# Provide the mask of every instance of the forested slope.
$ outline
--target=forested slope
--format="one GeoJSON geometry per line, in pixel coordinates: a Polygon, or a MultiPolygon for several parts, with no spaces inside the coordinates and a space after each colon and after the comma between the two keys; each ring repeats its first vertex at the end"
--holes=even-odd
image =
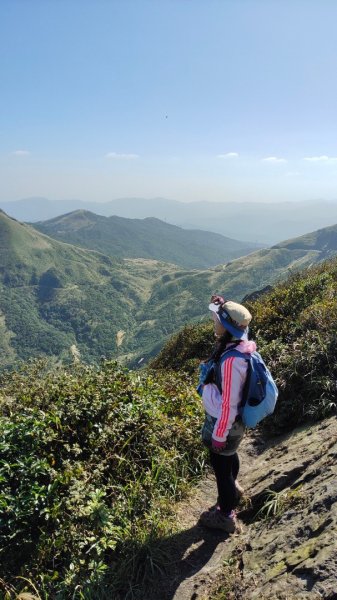
{"type": "Polygon", "coordinates": [[[324,238],[324,230],[318,234],[321,241],[309,244],[300,238],[274,248],[261,250],[210,269],[198,270],[186,270],[172,264],[142,258],[124,259],[109,256],[58,241],[38,232],[31,227],[18,222],[0,212],[0,366],[9,366],[32,357],[50,356],[67,361],[74,350],[88,363],[99,362],[100,357],[115,358],[130,366],[143,364],[158,352],[169,337],[187,323],[199,322],[207,317],[208,299],[212,293],[220,291],[228,298],[239,301],[246,295],[285,278],[292,272],[297,272],[337,252],[333,231],[337,228],[330,228],[324,238]]]}

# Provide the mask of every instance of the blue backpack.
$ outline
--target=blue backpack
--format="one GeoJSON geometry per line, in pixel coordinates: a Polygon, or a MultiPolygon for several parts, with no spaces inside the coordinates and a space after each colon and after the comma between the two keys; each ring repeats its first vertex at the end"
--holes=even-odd
{"type": "Polygon", "coordinates": [[[259,353],[254,351],[252,354],[244,354],[232,348],[224,352],[218,362],[211,360],[201,365],[198,392],[200,393],[202,386],[212,381],[216,384],[221,394],[222,391],[221,378],[221,366],[226,359],[232,356],[243,358],[248,361],[248,371],[243,393],[243,399],[240,408],[240,413],[243,423],[246,427],[253,428],[264,418],[274,412],[278,396],[278,389],[270,372],[259,353]]]}

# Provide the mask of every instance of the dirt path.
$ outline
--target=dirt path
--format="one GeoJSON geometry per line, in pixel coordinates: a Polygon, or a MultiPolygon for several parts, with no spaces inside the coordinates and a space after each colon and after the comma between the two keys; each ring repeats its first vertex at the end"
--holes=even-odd
{"type": "Polygon", "coordinates": [[[230,537],[224,533],[205,529],[197,525],[200,513],[216,501],[216,485],[212,476],[208,476],[186,502],[179,505],[176,517],[179,531],[163,540],[158,550],[168,557],[167,569],[158,576],[157,587],[153,595],[149,593],[145,600],[213,600],[215,585],[224,574],[227,562],[227,574],[233,578],[235,592],[224,593],[222,597],[228,600],[300,600],[337,599],[337,421],[334,417],[311,426],[306,426],[271,443],[258,451],[254,440],[246,439],[239,452],[241,461],[240,482],[249,493],[249,500],[239,514],[242,529],[230,537]],[[273,490],[283,504],[273,518],[266,522],[255,516],[266,490],[273,490]]]}
{"type": "MultiPolygon", "coordinates": [[[[147,600],[206,600],[210,598],[209,591],[216,582],[226,560],[231,558],[231,551],[228,543],[241,535],[242,531],[230,536],[224,532],[207,529],[198,525],[200,513],[215,503],[217,495],[216,484],[214,478],[210,473],[199,485],[190,498],[178,506],[176,518],[179,532],[164,541],[161,550],[165,552],[166,546],[170,556],[170,564],[164,576],[161,577],[158,586],[147,600]]],[[[246,440],[240,452],[241,464],[240,481],[244,486],[247,473],[251,465],[252,457],[257,454],[251,441],[246,440]]]]}

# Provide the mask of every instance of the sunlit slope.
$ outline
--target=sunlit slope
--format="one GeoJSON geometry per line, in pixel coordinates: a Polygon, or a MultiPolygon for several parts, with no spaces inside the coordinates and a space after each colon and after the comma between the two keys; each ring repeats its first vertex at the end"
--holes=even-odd
{"type": "Polygon", "coordinates": [[[179,272],[163,278],[160,287],[156,289],[148,304],[153,314],[166,302],[168,313],[172,302],[170,298],[181,292],[179,310],[185,316],[189,315],[195,317],[205,312],[203,304],[205,297],[205,293],[221,292],[229,298],[242,299],[243,296],[272,283],[284,279],[292,273],[313,265],[337,254],[337,225],[335,225],[279,244],[269,249],[260,250],[249,255],[205,271],[179,272]]]}
{"type": "Polygon", "coordinates": [[[135,315],[138,309],[151,294],[151,287],[159,273],[173,271],[175,267],[152,261],[125,262],[53,240],[0,212],[0,300],[1,364],[12,364],[16,358],[26,359],[41,354],[70,356],[69,349],[75,344],[84,359],[91,360],[104,355],[110,356],[119,349],[116,343],[118,331],[127,329],[129,343],[135,324],[135,315]]]}
{"type": "Polygon", "coordinates": [[[220,292],[226,297],[240,301],[245,295],[285,278],[294,271],[302,269],[318,262],[324,258],[323,253],[317,250],[290,250],[286,248],[277,248],[255,252],[248,256],[233,261],[225,265],[202,271],[181,271],[170,275],[165,274],[153,289],[152,295],[137,317],[138,325],[136,335],[137,345],[145,351],[150,348],[156,330],[157,340],[166,337],[188,322],[199,320],[207,315],[208,300],[213,292],[220,292]]]}
{"type": "Polygon", "coordinates": [[[180,269],[171,264],[141,258],[125,259],[115,258],[57,241],[0,213],[0,333],[1,365],[12,364],[18,359],[25,359],[42,354],[70,358],[70,348],[76,346],[85,361],[98,361],[101,356],[117,357],[131,365],[135,365],[156,354],[170,335],[187,323],[201,320],[207,317],[207,307],[210,294],[220,292],[229,298],[239,301],[247,294],[284,279],[290,274],[316,263],[336,253],[333,234],[334,228],[328,228],[329,239],[320,245],[300,238],[270,249],[261,250],[211,269],[197,270],[180,269]]]}
{"type": "Polygon", "coordinates": [[[318,250],[323,253],[324,253],[327,258],[337,252],[337,225],[324,228],[299,237],[287,240],[274,246],[276,248],[300,249],[313,250],[318,250]]]}
{"type": "Polygon", "coordinates": [[[145,258],[158,260],[176,264],[184,268],[207,268],[247,254],[259,248],[256,244],[248,243],[229,238],[216,233],[197,230],[186,230],[154,218],[132,219],[116,216],[106,217],[98,215],[88,211],[78,210],[47,221],[37,223],[33,226],[40,231],[56,239],[87,248],[99,251],[110,256],[129,258],[145,258]]]}

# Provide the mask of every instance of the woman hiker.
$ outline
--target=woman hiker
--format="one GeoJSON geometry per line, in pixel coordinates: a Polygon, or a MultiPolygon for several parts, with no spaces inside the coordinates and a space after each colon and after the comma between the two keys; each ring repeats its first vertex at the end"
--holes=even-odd
{"type": "Polygon", "coordinates": [[[256,347],[255,341],[248,341],[248,326],[252,317],[250,313],[243,305],[230,301],[225,301],[222,296],[213,295],[209,306],[214,322],[214,330],[217,344],[211,358],[215,362],[220,361],[222,367],[218,369],[218,386],[215,382],[216,377],[216,370],[208,375],[201,386],[203,405],[206,413],[202,434],[204,443],[209,447],[211,464],[215,473],[218,495],[217,504],[201,514],[199,523],[210,528],[221,529],[232,534],[236,528],[234,510],[243,492],[237,481],[239,469],[239,458],[237,452],[238,447],[244,435],[245,429],[239,415],[239,409],[242,399],[244,387],[247,375],[248,364],[244,356],[255,351],[256,347]],[[244,355],[242,357],[229,355],[227,359],[225,352],[233,348],[244,355]]]}

